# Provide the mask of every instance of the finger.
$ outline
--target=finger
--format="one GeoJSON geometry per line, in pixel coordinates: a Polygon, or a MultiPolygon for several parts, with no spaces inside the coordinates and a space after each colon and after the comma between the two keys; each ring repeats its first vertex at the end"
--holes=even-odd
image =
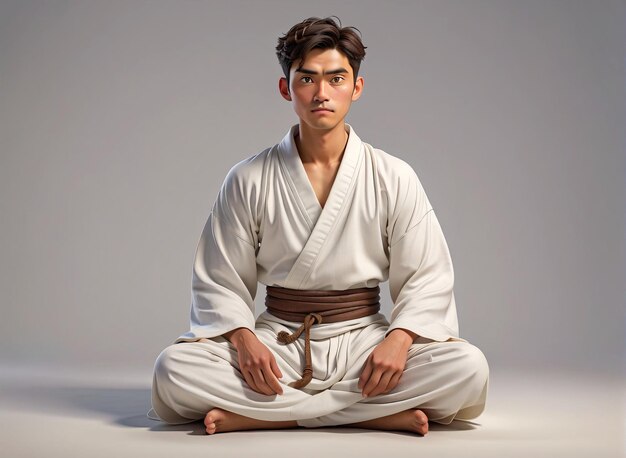
{"type": "Polygon", "coordinates": [[[240,371],[249,387],[255,392],[262,393],[252,374],[252,367],[246,362],[249,361],[245,358],[243,358],[241,353],[239,353],[239,367],[240,371]]]}
{"type": "Polygon", "coordinates": [[[269,386],[270,390],[272,390],[272,394],[282,394],[282,388],[278,380],[272,370],[269,364],[263,368],[263,374],[267,383],[269,386]]]}
{"type": "Polygon", "coordinates": [[[276,358],[272,358],[270,361],[270,365],[273,373],[279,378],[282,378],[283,376],[282,372],[281,372],[275,359],[276,358]]]}
{"type": "Polygon", "coordinates": [[[250,372],[246,372],[242,371],[241,372],[245,380],[248,385],[253,391],[261,393],[253,378],[250,372]]]}
{"type": "Polygon", "coordinates": [[[270,395],[274,394],[271,390],[270,388],[267,384],[263,375],[260,369],[257,369],[252,372],[252,375],[255,382],[259,389],[259,392],[266,395],[270,395]]]}
{"type": "Polygon", "coordinates": [[[388,384],[394,374],[392,371],[385,371],[381,377],[378,383],[372,390],[372,391],[367,395],[371,397],[376,396],[384,391],[388,384]]]}
{"type": "Polygon", "coordinates": [[[383,391],[383,393],[387,393],[393,390],[397,385],[403,373],[403,371],[399,371],[392,377],[387,386],[383,391]]]}
{"type": "Polygon", "coordinates": [[[279,394],[283,394],[283,388],[280,383],[281,382],[276,379],[276,377],[281,378],[283,377],[283,373],[281,372],[277,362],[275,358],[270,359],[270,366],[272,370],[272,374],[275,375],[274,380],[276,380],[276,381],[277,386],[278,384],[279,391],[276,392],[279,394]]]}
{"type": "Polygon", "coordinates": [[[361,391],[369,378],[371,374],[373,369],[371,363],[371,359],[368,357],[364,366],[364,370],[363,370],[358,382],[358,387],[361,391]]]}
{"type": "Polygon", "coordinates": [[[382,376],[383,372],[383,371],[379,369],[375,369],[377,370],[374,370],[369,379],[365,385],[363,389],[363,393],[366,397],[370,395],[370,394],[373,390],[378,384],[382,376]]]}

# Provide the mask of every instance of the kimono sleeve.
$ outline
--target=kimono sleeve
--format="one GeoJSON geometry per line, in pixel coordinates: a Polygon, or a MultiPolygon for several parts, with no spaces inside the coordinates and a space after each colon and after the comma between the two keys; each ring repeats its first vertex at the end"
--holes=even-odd
{"type": "Polygon", "coordinates": [[[390,325],[386,334],[397,328],[407,329],[421,336],[437,341],[456,340],[465,340],[459,338],[457,315],[453,288],[454,282],[454,271],[448,247],[440,225],[434,211],[416,174],[411,170],[405,184],[399,187],[400,191],[398,195],[400,203],[392,216],[392,227],[390,232],[389,263],[389,289],[393,304],[390,325]]]}
{"type": "Polygon", "coordinates": [[[192,296],[190,326],[190,331],[180,336],[174,343],[215,337],[237,328],[244,327],[254,332],[255,326],[254,303],[257,287],[256,255],[258,243],[258,230],[255,226],[250,199],[245,191],[246,180],[237,174],[235,165],[228,174],[219,192],[202,232],[196,251],[192,274],[192,296]]]}

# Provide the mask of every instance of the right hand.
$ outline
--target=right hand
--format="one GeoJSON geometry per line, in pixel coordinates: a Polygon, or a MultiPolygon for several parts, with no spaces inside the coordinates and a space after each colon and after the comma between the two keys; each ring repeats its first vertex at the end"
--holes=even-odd
{"type": "Polygon", "coordinates": [[[267,346],[263,344],[253,332],[246,328],[238,328],[223,335],[237,348],[240,370],[245,380],[254,391],[267,395],[284,394],[278,379],[283,376],[278,366],[274,356],[267,346]]]}

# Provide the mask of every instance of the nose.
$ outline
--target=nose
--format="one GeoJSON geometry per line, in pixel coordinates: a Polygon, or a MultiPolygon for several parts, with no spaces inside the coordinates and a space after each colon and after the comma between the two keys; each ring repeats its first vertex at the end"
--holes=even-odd
{"type": "Polygon", "coordinates": [[[315,101],[318,102],[323,101],[327,101],[328,97],[326,93],[325,85],[325,81],[321,79],[321,81],[317,87],[317,90],[315,94],[315,101]]]}

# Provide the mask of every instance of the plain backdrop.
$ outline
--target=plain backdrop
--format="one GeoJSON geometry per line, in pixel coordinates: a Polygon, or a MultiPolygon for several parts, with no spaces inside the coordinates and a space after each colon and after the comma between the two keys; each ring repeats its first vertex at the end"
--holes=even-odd
{"type": "MultiPolygon", "coordinates": [[[[365,142],[408,161],[416,171],[439,218],[452,255],[461,336],[483,349],[492,369],[549,370],[619,373],[624,370],[626,141],[625,4],[619,0],[589,1],[314,1],[0,1],[0,364],[66,368],[150,370],[158,353],[188,328],[192,263],[200,234],[223,178],[232,165],[279,142],[298,117],[277,91],[281,70],[275,54],[276,39],[305,17],[337,15],[345,26],[357,26],[367,47],[360,74],[365,78],[364,91],[346,119],[365,142]]],[[[263,310],[264,286],[258,285],[257,314],[263,310]]],[[[387,285],[382,286],[386,314],[391,308],[387,285]]]]}

